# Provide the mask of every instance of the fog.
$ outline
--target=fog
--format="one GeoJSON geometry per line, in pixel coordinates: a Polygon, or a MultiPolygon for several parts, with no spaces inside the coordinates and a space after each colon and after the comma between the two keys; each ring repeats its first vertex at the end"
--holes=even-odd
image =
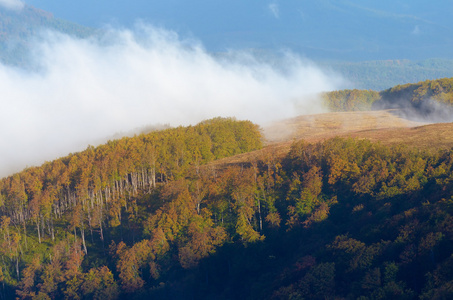
{"type": "Polygon", "coordinates": [[[390,109],[392,113],[405,119],[422,123],[438,123],[453,122],[453,108],[450,104],[444,103],[432,98],[427,98],[420,101],[411,101],[409,96],[408,98],[387,99],[383,99],[380,101],[373,102],[373,110],[379,110],[390,109]]]}
{"type": "Polygon", "coordinates": [[[87,39],[77,39],[54,32],[44,32],[30,40],[33,50],[30,54],[33,67],[31,71],[0,64],[0,99],[1,103],[0,136],[2,143],[0,150],[0,176],[4,176],[29,166],[38,164],[85,148],[115,134],[154,124],[168,124],[172,126],[194,124],[208,118],[219,116],[250,120],[259,124],[303,114],[321,112],[323,108],[315,95],[320,92],[338,89],[341,79],[334,75],[322,71],[312,63],[289,53],[282,52],[277,62],[267,62],[246,52],[233,52],[220,55],[212,55],[204,50],[201,43],[193,39],[185,39],[170,31],[141,24],[130,30],[106,29],[103,35],[87,39]]]}

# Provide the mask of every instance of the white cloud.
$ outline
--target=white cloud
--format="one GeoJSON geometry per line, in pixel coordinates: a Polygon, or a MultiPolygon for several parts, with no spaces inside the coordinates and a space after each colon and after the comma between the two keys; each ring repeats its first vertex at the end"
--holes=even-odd
{"type": "Polygon", "coordinates": [[[2,143],[0,150],[0,176],[29,166],[83,149],[90,143],[117,133],[152,124],[188,125],[217,116],[233,116],[259,123],[306,113],[320,112],[322,108],[312,96],[321,91],[336,89],[337,78],[332,78],[310,63],[289,55],[283,60],[281,69],[277,70],[268,64],[259,62],[252,56],[245,54],[233,55],[229,58],[215,58],[204,51],[198,43],[182,40],[172,32],[145,26],[132,31],[110,31],[102,38],[86,40],[73,38],[55,33],[48,33],[33,45],[36,62],[41,66],[39,72],[29,72],[0,65],[0,139],[2,143]]]}
{"type": "Polygon", "coordinates": [[[0,6],[2,6],[8,9],[17,10],[19,10],[23,8],[24,7],[24,3],[22,1],[18,0],[0,0],[0,6]]]}
{"type": "Polygon", "coordinates": [[[268,8],[274,17],[278,19],[279,17],[279,8],[278,4],[274,3],[272,3],[268,5],[268,8]]]}

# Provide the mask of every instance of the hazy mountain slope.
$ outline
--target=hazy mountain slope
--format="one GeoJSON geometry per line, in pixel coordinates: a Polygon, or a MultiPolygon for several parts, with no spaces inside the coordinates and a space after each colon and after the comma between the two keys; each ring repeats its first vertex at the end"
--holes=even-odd
{"type": "Polygon", "coordinates": [[[92,30],[86,27],[73,23],[56,18],[50,13],[31,6],[26,6],[21,10],[12,10],[6,9],[0,6],[0,41],[4,42],[10,40],[20,37],[24,37],[29,36],[38,32],[44,28],[54,29],[62,32],[77,36],[86,36],[92,32],[92,30]]]}
{"type": "MultiPolygon", "coordinates": [[[[433,58],[422,60],[394,59],[366,61],[340,60],[334,60],[334,56],[328,59],[318,59],[313,61],[317,66],[328,73],[333,73],[346,81],[342,84],[343,88],[356,89],[369,89],[379,91],[390,88],[397,85],[437,79],[449,77],[453,77],[453,60],[444,58],[433,58]]],[[[270,51],[262,49],[252,49],[248,51],[255,56],[258,60],[268,63],[277,68],[283,65],[281,51],[270,51]]],[[[228,59],[231,53],[226,52],[224,53],[213,53],[214,57],[223,59],[224,57],[228,59]]]]}
{"type": "Polygon", "coordinates": [[[29,66],[26,53],[30,50],[30,39],[43,30],[49,29],[61,32],[72,36],[85,37],[93,34],[94,30],[90,28],[86,27],[60,19],[54,17],[51,13],[26,5],[22,10],[10,10],[0,6],[0,61],[7,64],[18,65],[25,67],[29,66]]]}
{"type": "Polygon", "coordinates": [[[321,61],[317,63],[321,66],[330,69],[339,74],[349,81],[348,85],[352,88],[361,89],[370,89],[378,91],[390,88],[396,85],[406,83],[423,81],[429,79],[431,80],[440,78],[453,77],[453,60],[447,59],[428,59],[423,61],[400,60],[391,60],[369,61],[357,62],[335,61],[321,61]]]}

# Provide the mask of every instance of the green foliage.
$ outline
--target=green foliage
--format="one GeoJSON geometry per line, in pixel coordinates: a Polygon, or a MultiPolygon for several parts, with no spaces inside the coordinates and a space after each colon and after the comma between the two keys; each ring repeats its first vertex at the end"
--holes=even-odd
{"type": "Polygon", "coordinates": [[[441,79],[424,81],[413,84],[398,85],[380,92],[369,90],[347,90],[335,91],[322,94],[322,99],[323,103],[329,110],[334,112],[345,111],[358,111],[369,110],[377,108],[382,109],[394,108],[411,109],[410,114],[414,114],[425,115],[434,114],[441,116],[447,120],[450,120],[445,111],[453,106],[453,78],[443,78],[441,79]],[[438,108],[435,104],[440,105],[438,108]]]}
{"type": "Polygon", "coordinates": [[[334,112],[347,111],[362,111],[371,110],[372,104],[376,101],[380,99],[380,95],[378,92],[370,90],[359,90],[355,89],[353,90],[343,90],[330,92],[322,94],[323,103],[329,110],[334,112]]]}
{"type": "Polygon", "coordinates": [[[428,80],[414,84],[398,85],[389,89],[382,91],[381,94],[382,97],[391,101],[396,101],[400,99],[407,99],[412,102],[419,103],[426,100],[430,99],[434,99],[440,102],[452,105],[453,103],[453,78],[442,78],[444,79],[432,80],[428,80]]]}
{"type": "Polygon", "coordinates": [[[324,299],[333,298],[335,294],[335,263],[322,263],[311,268],[309,272],[300,280],[298,286],[300,293],[303,298],[310,299],[324,299]]]}

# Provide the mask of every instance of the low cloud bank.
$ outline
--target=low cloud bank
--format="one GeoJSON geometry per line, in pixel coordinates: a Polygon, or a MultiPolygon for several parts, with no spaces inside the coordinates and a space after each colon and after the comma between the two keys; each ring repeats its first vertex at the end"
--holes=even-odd
{"type": "Polygon", "coordinates": [[[274,120],[303,114],[321,112],[322,108],[315,95],[320,92],[337,89],[340,82],[339,78],[325,73],[311,63],[290,54],[283,54],[278,64],[265,62],[247,53],[230,53],[226,55],[209,55],[197,41],[182,39],[173,32],[149,26],[141,25],[132,30],[107,30],[103,36],[89,39],[77,39],[54,32],[43,33],[32,41],[34,72],[0,65],[0,99],[1,103],[0,136],[2,143],[0,150],[0,176],[73,152],[82,150],[89,144],[119,132],[124,132],[151,124],[169,124],[173,126],[193,124],[205,119],[220,116],[233,116],[239,119],[247,119],[260,124],[274,120]]]}

